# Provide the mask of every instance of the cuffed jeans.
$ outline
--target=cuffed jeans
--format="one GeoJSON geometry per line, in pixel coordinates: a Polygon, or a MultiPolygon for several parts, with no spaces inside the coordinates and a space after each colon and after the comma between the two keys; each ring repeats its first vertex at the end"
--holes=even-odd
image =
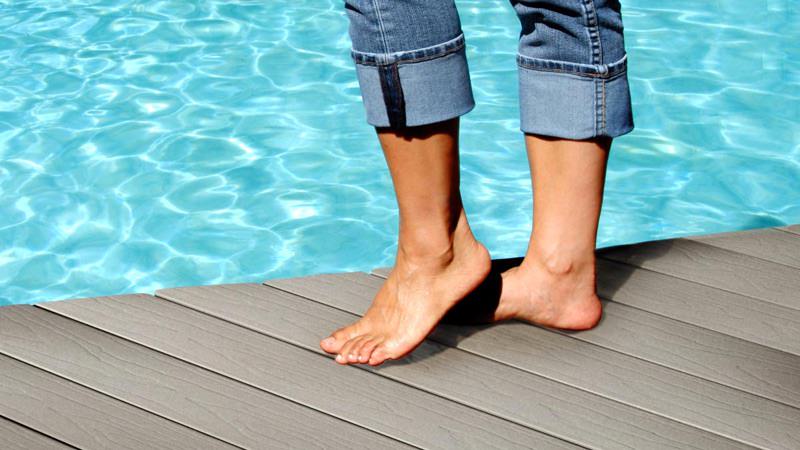
{"type": "MultiPolygon", "coordinates": [[[[601,136],[615,137],[632,131],[633,123],[620,4],[617,0],[510,0],[522,25],[516,57],[520,106],[520,131],[569,139],[583,139],[601,136]]],[[[454,0],[345,0],[345,9],[350,22],[349,33],[352,44],[350,55],[354,61],[368,124],[399,129],[438,122],[466,114],[475,107],[465,49],[466,43],[454,0]]]]}

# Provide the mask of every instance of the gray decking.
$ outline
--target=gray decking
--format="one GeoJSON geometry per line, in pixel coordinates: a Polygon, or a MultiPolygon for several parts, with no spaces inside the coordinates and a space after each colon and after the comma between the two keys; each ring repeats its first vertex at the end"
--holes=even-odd
{"type": "MultiPolygon", "coordinates": [[[[579,448],[800,448],[800,225],[646,243],[600,250],[597,285],[606,305],[600,326],[584,332],[561,332],[512,321],[494,325],[441,324],[410,357],[378,366],[341,366],[317,346],[320,339],[364,313],[387,271],[328,274],[255,283],[163,289],[154,296],[139,294],[53,302],[0,308],[0,449],[61,448],[201,449],[210,448],[579,448]]],[[[498,271],[519,260],[499,260],[494,267],[498,271]]]]}

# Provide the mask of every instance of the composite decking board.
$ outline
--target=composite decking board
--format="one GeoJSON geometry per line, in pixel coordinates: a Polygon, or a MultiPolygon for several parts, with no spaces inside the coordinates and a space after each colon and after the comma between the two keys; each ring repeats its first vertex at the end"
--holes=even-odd
{"type": "Polygon", "coordinates": [[[796,225],[791,225],[787,226],[777,227],[778,229],[791,233],[800,235],[800,224],[794,224],[796,225]]]}
{"type": "Polygon", "coordinates": [[[672,239],[605,248],[598,251],[598,257],[654,271],[708,286],[754,298],[800,312],[800,269],[750,256],[699,242],[682,239],[672,239]]]}
{"type": "Polygon", "coordinates": [[[0,448],[7,450],[29,450],[33,449],[50,450],[66,450],[74,448],[41,433],[25,427],[4,418],[0,415],[0,448]]]}
{"type": "Polygon", "coordinates": [[[195,450],[200,448],[219,449],[230,449],[237,448],[223,442],[77,384],[7,356],[0,353],[0,414],[16,422],[78,448],[105,448],[138,450],[144,448],[161,448],[195,450]]]}
{"type": "MultiPolygon", "coordinates": [[[[530,444],[540,448],[576,448],[562,441],[515,426],[434,395],[370,373],[357,367],[337,365],[329,356],[319,354],[225,321],[165,299],[141,296],[122,299],[114,297],[43,303],[39,306],[149,347],[282,396],[422,448],[524,448],[530,444]],[[517,439],[508,440],[506,433],[516,434],[517,439]]],[[[301,322],[303,317],[281,316],[281,320],[301,322]]]]}
{"type": "Polygon", "coordinates": [[[387,278],[390,274],[392,268],[390,267],[377,267],[379,268],[375,268],[370,271],[371,274],[382,278],[387,278]]]}
{"type": "Polygon", "coordinates": [[[626,264],[599,258],[597,262],[597,286],[600,297],[749,341],[796,355],[800,355],[800,311],[782,306],[653,271],[634,267],[626,264]]]}
{"type": "Polygon", "coordinates": [[[699,242],[717,247],[800,269],[800,236],[773,228],[751,230],[685,237],[681,239],[699,242]]]}
{"type": "MultiPolygon", "coordinates": [[[[519,322],[484,327],[478,332],[475,328],[440,325],[431,336],[432,340],[449,345],[579,388],[685,423],[751,444],[767,448],[794,448],[800,446],[800,409],[770,400],[681,372],[573,339],[567,336],[519,322]]],[[[365,312],[383,280],[363,273],[355,272],[344,274],[332,274],[290,279],[268,280],[269,285],[360,315],[365,312]]]]}
{"type": "MultiPolygon", "coordinates": [[[[344,325],[352,316],[325,306],[257,284],[239,284],[159,290],[156,294],[187,309],[218,317],[248,331],[279,340],[325,358],[328,368],[314,368],[325,376],[332,374],[333,382],[328,387],[343,403],[347,398],[339,384],[350,384],[355,388],[346,392],[360,406],[364,392],[371,391],[384,394],[384,404],[374,408],[403,411],[402,421],[411,418],[431,423],[414,423],[409,426],[410,433],[430,433],[428,424],[438,431],[429,437],[431,448],[466,448],[577,448],[575,445],[451,399],[436,392],[392,376],[394,372],[440,371],[455,369],[432,365],[423,361],[417,369],[408,368],[407,362],[397,363],[393,369],[389,363],[378,369],[361,366],[341,366],[317,346],[324,329],[344,325]],[[437,434],[446,433],[448,440],[436,442],[437,434]],[[408,410],[421,411],[420,416],[408,416],[408,410]],[[254,321],[240,319],[253,315],[254,321]],[[407,404],[421,405],[421,410],[407,404]]],[[[546,423],[555,420],[553,411],[541,411],[541,417],[546,423]]],[[[600,429],[586,430],[587,435],[602,434],[600,429]]],[[[474,377],[475,373],[462,374],[465,377],[474,377]]],[[[619,442],[608,438],[602,438],[610,442],[619,442]]],[[[407,426],[404,422],[397,426],[407,426]]]]}
{"type": "Polygon", "coordinates": [[[0,352],[150,412],[229,443],[247,448],[325,448],[330,446],[331,433],[335,433],[337,442],[346,447],[361,446],[384,448],[398,448],[399,443],[341,420],[222,376],[37,307],[21,308],[0,308],[0,352]]]}
{"type": "MultiPolygon", "coordinates": [[[[242,381],[276,388],[280,381],[264,375],[265,370],[256,362],[260,356],[269,361],[277,358],[293,361],[294,367],[275,368],[287,379],[294,381],[283,389],[294,389],[293,396],[304,395],[303,389],[324,384],[320,379],[327,380],[329,384],[339,386],[334,390],[324,386],[306,394],[302,402],[314,402],[314,398],[327,396],[331,398],[328,408],[347,405],[341,398],[359,398],[358,404],[365,406],[361,389],[354,388],[352,392],[342,392],[348,386],[365,386],[365,382],[353,379],[354,375],[364,371],[354,367],[343,367],[352,370],[348,373],[327,358],[324,365],[309,364],[309,356],[306,350],[297,349],[292,352],[282,348],[270,350],[274,346],[273,339],[231,324],[224,324],[193,310],[164,301],[160,304],[144,298],[140,300],[105,302],[101,300],[87,300],[47,303],[39,305],[45,308],[54,307],[54,311],[136,341],[177,357],[217,370],[225,371],[227,375],[242,381]],[[221,354],[214,354],[197,348],[209,348],[203,341],[211,338],[221,354]],[[247,366],[224,367],[238,360],[249,361],[247,366]],[[303,382],[296,381],[311,378],[303,382]]],[[[420,430],[418,425],[396,423],[402,428],[420,430]]],[[[381,415],[379,409],[362,412],[370,416],[381,415]]],[[[512,392],[504,392],[506,397],[525,400],[512,392]]],[[[582,407],[575,420],[585,420],[582,407]]],[[[371,391],[382,392],[387,391],[377,386],[371,391]]],[[[396,403],[396,400],[383,399],[388,402],[396,403]]],[[[574,432],[584,432],[580,427],[574,432]]],[[[342,417],[342,412],[333,412],[342,417]]],[[[387,428],[382,422],[380,427],[387,428]]],[[[616,414],[616,410],[608,413],[616,414]]]]}
{"type": "MultiPolygon", "coordinates": [[[[587,447],[709,447],[745,446],[739,442],[643,411],[466,352],[431,341],[424,341],[410,356],[401,361],[389,361],[378,367],[359,365],[360,369],[419,388],[503,418],[587,447]]],[[[247,283],[241,284],[158,290],[157,295],[265,334],[270,335],[321,354],[318,341],[333,330],[355,320],[356,315],[272,287],[247,283]]]]}
{"type": "MultiPolygon", "coordinates": [[[[800,357],[744,340],[614,302],[604,301],[603,319],[598,327],[578,332],[556,331],[568,336],[696,376],[758,395],[796,407],[800,407],[800,357]]],[[[371,298],[383,281],[360,273],[324,275],[297,279],[269,280],[268,284],[311,298],[327,296],[329,292],[335,292],[338,304],[354,308],[362,308],[366,298],[371,298]]],[[[385,273],[385,267],[376,272],[385,273]]]]}

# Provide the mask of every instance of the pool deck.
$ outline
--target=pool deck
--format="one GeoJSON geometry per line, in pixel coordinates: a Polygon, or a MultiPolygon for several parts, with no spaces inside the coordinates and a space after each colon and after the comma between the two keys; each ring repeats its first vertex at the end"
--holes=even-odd
{"type": "Polygon", "coordinates": [[[514,321],[490,325],[459,325],[464,317],[479,317],[497,296],[499,272],[521,260],[494,260],[493,275],[407,358],[375,367],[365,365],[341,366],[317,346],[320,339],[363,314],[389,271],[338,273],[252,283],[163,289],[157,292],[0,307],[0,449],[62,448],[167,449],[246,448],[476,448],[735,448],[800,449],[800,225],[614,246],[598,251],[598,290],[604,302],[604,318],[595,329],[578,332],[556,331],[514,321]]]}

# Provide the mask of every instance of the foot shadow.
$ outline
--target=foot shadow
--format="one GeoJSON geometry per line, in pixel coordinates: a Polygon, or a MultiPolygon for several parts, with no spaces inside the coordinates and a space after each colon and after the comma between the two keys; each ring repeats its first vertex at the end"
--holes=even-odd
{"type": "MultiPolygon", "coordinates": [[[[491,320],[498,306],[502,289],[502,272],[521,264],[523,257],[492,260],[490,273],[484,281],[474,290],[447,312],[440,322],[426,340],[437,345],[418,348],[402,360],[387,360],[383,365],[405,365],[420,361],[446,350],[450,347],[457,347],[461,341],[477,333],[495,326],[501,326],[507,322],[520,322],[513,319],[509,321],[493,322],[491,320]]],[[[649,259],[656,258],[668,252],[672,246],[672,239],[621,245],[597,249],[597,286],[598,294],[604,306],[613,299],[625,285],[636,270],[643,270],[636,266],[649,259]],[[635,265],[616,262],[609,255],[620,252],[636,253],[635,265]]],[[[577,330],[562,330],[521,322],[555,332],[567,335],[585,332],[577,330]]],[[[603,315],[595,328],[602,327],[605,319],[603,315]]]]}
{"type": "Polygon", "coordinates": [[[504,323],[491,321],[498,306],[502,289],[502,280],[501,273],[520,264],[523,259],[522,257],[492,260],[490,272],[481,284],[446,313],[425,341],[436,344],[418,348],[404,358],[397,360],[388,360],[380,366],[389,366],[413,364],[447,350],[450,347],[456,347],[460,341],[483,330],[504,323]]]}

